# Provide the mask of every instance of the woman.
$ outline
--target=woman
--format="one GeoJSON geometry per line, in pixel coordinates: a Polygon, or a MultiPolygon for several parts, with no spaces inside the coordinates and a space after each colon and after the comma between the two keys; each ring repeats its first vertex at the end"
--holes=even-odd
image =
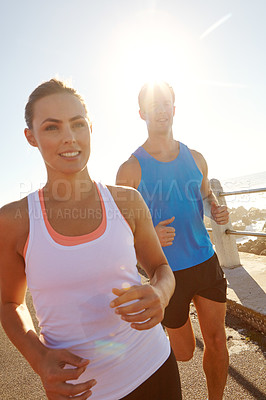
{"type": "Polygon", "coordinates": [[[36,88],[30,96],[25,109],[26,128],[25,135],[29,144],[39,149],[47,170],[47,183],[42,189],[19,201],[7,205],[0,210],[1,321],[7,335],[41,378],[48,399],[57,400],[73,398],[86,399],[92,394],[95,400],[181,399],[178,370],[167,339],[160,325],[165,309],[174,290],[174,279],[158,241],[147,207],[138,192],[129,188],[105,186],[95,182],[90,178],[87,168],[90,151],[91,126],[84,101],[74,89],[68,87],[62,82],[52,79],[36,88]],[[36,333],[25,300],[26,285],[30,289],[41,331],[40,337],[36,333]],[[150,278],[150,284],[142,285],[136,269],[136,257],[150,278]]]}

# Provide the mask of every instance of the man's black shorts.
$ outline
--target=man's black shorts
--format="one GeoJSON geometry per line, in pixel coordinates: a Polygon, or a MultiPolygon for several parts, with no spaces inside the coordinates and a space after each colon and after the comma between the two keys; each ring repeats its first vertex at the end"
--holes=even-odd
{"type": "Polygon", "coordinates": [[[206,261],[195,266],[182,270],[174,272],[176,283],[175,291],[165,311],[165,315],[162,324],[167,327],[173,329],[181,327],[185,324],[189,316],[190,303],[194,296],[198,295],[211,300],[222,303],[226,302],[226,295],[227,283],[217,257],[216,252],[212,257],[206,261]]]}

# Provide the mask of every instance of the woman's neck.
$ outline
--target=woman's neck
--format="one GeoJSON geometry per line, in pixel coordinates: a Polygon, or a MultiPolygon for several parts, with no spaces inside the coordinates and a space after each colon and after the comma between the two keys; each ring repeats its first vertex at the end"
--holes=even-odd
{"type": "Polygon", "coordinates": [[[93,182],[89,175],[87,168],[82,171],[76,174],[68,175],[59,173],[55,174],[48,173],[48,179],[46,184],[43,189],[45,197],[52,201],[74,202],[83,200],[87,198],[92,194],[94,187],[93,182]]]}

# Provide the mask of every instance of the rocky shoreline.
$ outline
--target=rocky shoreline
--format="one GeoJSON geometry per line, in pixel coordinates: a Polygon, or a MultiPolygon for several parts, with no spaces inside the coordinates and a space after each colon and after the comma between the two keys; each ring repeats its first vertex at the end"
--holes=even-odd
{"type": "Polygon", "coordinates": [[[238,251],[243,252],[251,253],[253,254],[266,256],[266,240],[262,238],[254,240],[249,240],[249,241],[243,244],[237,244],[238,250],[238,251]]]}
{"type": "MultiPolygon", "coordinates": [[[[264,222],[262,229],[258,230],[266,234],[266,209],[258,209],[253,207],[248,210],[241,206],[236,208],[229,209],[230,215],[230,220],[234,229],[240,231],[251,231],[251,225],[260,221],[264,222]]],[[[266,256],[266,238],[257,238],[256,240],[254,236],[254,240],[250,240],[242,244],[240,243],[237,244],[238,250],[241,252],[245,252],[260,255],[266,256]]],[[[207,219],[206,224],[207,227],[211,227],[210,223],[207,219]]],[[[243,235],[243,239],[245,238],[243,235]]]]}
{"type": "MultiPolygon", "coordinates": [[[[248,210],[241,206],[237,208],[232,208],[230,211],[230,219],[235,230],[250,230],[249,226],[254,223],[258,221],[264,221],[264,226],[263,224],[262,232],[266,232],[266,209],[261,210],[253,207],[248,210]]],[[[248,241],[243,244],[237,244],[238,250],[242,252],[252,253],[258,255],[262,255],[266,256],[266,238],[256,238],[258,239],[248,241]]]]}

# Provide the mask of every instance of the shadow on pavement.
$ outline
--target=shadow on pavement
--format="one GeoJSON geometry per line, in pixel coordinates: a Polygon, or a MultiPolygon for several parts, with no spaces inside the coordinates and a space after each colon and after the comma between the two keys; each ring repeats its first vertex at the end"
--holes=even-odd
{"type": "Polygon", "coordinates": [[[226,276],[228,283],[228,288],[233,290],[243,306],[245,307],[250,308],[262,313],[266,311],[266,293],[260,285],[251,275],[244,267],[237,267],[237,268],[225,271],[226,276]]]}
{"type": "MultiPolygon", "coordinates": [[[[247,379],[239,372],[233,367],[229,365],[228,374],[240,385],[244,387],[247,391],[258,399],[265,399],[265,393],[262,392],[247,379]]],[[[204,346],[202,341],[197,338],[196,339],[196,345],[202,352],[204,347],[204,346]]]]}

